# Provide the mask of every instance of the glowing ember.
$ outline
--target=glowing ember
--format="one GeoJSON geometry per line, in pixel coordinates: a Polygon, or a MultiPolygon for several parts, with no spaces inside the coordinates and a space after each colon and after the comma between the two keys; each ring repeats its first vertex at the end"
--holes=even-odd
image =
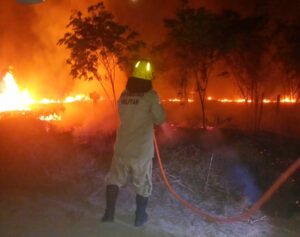
{"type": "MultiPolygon", "coordinates": [[[[210,96],[206,98],[208,99],[206,100],[211,101],[217,101],[223,103],[245,103],[246,101],[246,100],[241,98],[239,99],[226,99],[228,98],[220,99],[214,99],[210,96]]],[[[280,103],[296,103],[296,100],[294,99],[285,98],[280,100],[280,103]]],[[[278,103],[278,101],[274,99],[274,100],[269,99],[265,99],[264,98],[263,103],[269,104],[267,103],[278,103]]],[[[252,103],[252,100],[247,100],[247,103],[252,103]]]]}
{"type": "Polygon", "coordinates": [[[287,98],[284,98],[279,102],[284,103],[296,103],[296,100],[295,99],[291,99],[286,97],[287,98]]]}
{"type": "Polygon", "coordinates": [[[62,103],[58,100],[49,99],[43,98],[45,99],[42,99],[37,103],[42,104],[51,104],[62,103]]]}
{"type": "MultiPolygon", "coordinates": [[[[38,101],[39,104],[53,104],[70,103],[82,101],[91,101],[91,100],[88,96],[81,94],[78,95],[73,96],[69,96],[62,100],[58,100],[50,99],[45,98],[38,101]]],[[[101,99],[102,100],[103,100],[102,96],[101,99]]]]}
{"type": "Polygon", "coordinates": [[[13,75],[9,72],[7,72],[3,78],[2,83],[1,81],[0,102],[0,112],[7,111],[11,111],[30,110],[30,104],[34,103],[34,101],[26,90],[22,91],[20,91],[20,90],[14,79],[13,75]]]}
{"type": "Polygon", "coordinates": [[[219,101],[224,103],[229,102],[233,102],[233,100],[230,100],[226,98],[222,99],[217,101],[219,101]]]}
{"type": "MultiPolygon", "coordinates": [[[[189,98],[186,100],[187,99],[173,98],[169,98],[171,99],[167,99],[168,102],[179,103],[185,103],[183,102],[193,103],[194,101],[194,99],[189,98]]],[[[166,100],[162,100],[165,101],[166,101],[166,100]]]]}
{"type": "MultiPolygon", "coordinates": [[[[238,103],[245,103],[246,101],[245,99],[236,99],[235,102],[238,103]]],[[[251,102],[253,101],[249,100],[246,102],[251,102]]]]}
{"type": "MultiPolygon", "coordinates": [[[[210,96],[206,98],[209,101],[215,101],[223,103],[245,103],[246,101],[246,100],[242,98],[234,99],[223,98],[221,99],[216,99],[210,96]]],[[[184,103],[186,102],[191,103],[195,102],[194,99],[188,98],[189,99],[172,98],[168,98],[170,99],[161,100],[165,102],[178,103],[184,103]]],[[[281,98],[280,103],[296,103],[296,100],[294,99],[290,99],[286,97],[282,99],[281,98]]],[[[278,103],[278,101],[274,99],[273,100],[269,99],[265,99],[264,98],[263,103],[267,104],[270,103],[278,103]]],[[[250,100],[247,100],[247,103],[252,103],[252,100],[248,99],[250,100]]]]}
{"type": "Polygon", "coordinates": [[[56,113],[53,114],[45,116],[40,116],[39,119],[45,121],[58,121],[62,120],[61,116],[56,114],[56,113]]]}
{"type": "Polygon", "coordinates": [[[75,97],[69,96],[66,98],[65,98],[63,102],[66,103],[70,103],[78,101],[88,101],[91,99],[85,95],[76,95],[75,97]]]}

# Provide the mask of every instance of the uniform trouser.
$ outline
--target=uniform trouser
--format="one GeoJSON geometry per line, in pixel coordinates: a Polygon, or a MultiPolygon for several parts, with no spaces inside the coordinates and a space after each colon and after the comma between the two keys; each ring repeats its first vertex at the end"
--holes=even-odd
{"type": "Polygon", "coordinates": [[[112,185],[110,184],[116,185],[120,187],[124,186],[127,182],[129,178],[131,179],[135,192],[140,195],[144,197],[150,197],[152,190],[152,165],[153,159],[141,160],[136,160],[128,162],[126,159],[114,156],[110,170],[108,174],[105,179],[106,185],[112,185]]]}

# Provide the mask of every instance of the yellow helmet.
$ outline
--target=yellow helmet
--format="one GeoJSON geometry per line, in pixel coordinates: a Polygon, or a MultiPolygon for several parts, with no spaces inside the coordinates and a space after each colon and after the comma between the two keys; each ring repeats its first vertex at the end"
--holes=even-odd
{"type": "Polygon", "coordinates": [[[131,77],[133,77],[146,80],[152,80],[153,76],[153,71],[152,66],[150,62],[146,60],[140,60],[136,62],[132,72],[131,77]]]}

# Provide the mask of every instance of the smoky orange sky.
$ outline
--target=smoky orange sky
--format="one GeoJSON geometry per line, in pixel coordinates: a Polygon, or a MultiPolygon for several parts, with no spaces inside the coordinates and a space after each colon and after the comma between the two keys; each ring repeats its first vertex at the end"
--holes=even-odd
{"type": "MultiPolygon", "coordinates": [[[[100,1],[94,0],[47,0],[43,4],[31,5],[18,4],[15,0],[0,0],[0,69],[1,71],[10,66],[14,67],[13,71],[17,81],[20,86],[27,89],[38,97],[62,97],[73,92],[80,92],[87,93],[93,90],[101,90],[100,86],[95,82],[81,82],[72,80],[69,75],[69,69],[65,62],[68,52],[62,47],[57,46],[58,39],[61,38],[66,31],[66,26],[72,10],[75,9],[84,11],[90,5],[100,1]]],[[[172,16],[176,8],[180,5],[180,0],[106,0],[104,2],[107,8],[112,11],[118,21],[129,26],[141,34],[141,38],[149,44],[154,44],[163,39],[164,35],[163,18],[172,16]]],[[[300,1],[285,1],[275,0],[271,1],[229,0],[192,0],[191,4],[197,6],[203,6],[218,11],[228,8],[236,10],[244,14],[253,14],[261,12],[267,12],[267,14],[278,17],[291,17],[296,16],[300,10],[300,1]]],[[[216,87],[222,84],[222,93],[227,94],[232,93],[233,85],[233,81],[216,79],[218,82],[212,82],[210,89],[212,94],[216,94],[216,87]]],[[[160,88],[168,88],[168,85],[160,88]]]]}

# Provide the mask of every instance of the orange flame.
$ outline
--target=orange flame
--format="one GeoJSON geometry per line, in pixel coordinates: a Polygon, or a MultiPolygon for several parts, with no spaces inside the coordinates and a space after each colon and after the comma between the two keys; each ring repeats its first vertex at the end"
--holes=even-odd
{"type": "Polygon", "coordinates": [[[7,111],[26,110],[30,110],[30,106],[34,101],[31,97],[27,90],[21,91],[20,90],[14,79],[13,75],[9,72],[7,72],[3,78],[2,83],[1,81],[0,103],[0,112],[7,111]]]}
{"type": "MultiPolygon", "coordinates": [[[[39,100],[35,100],[31,97],[30,93],[26,90],[21,91],[15,81],[13,76],[11,72],[7,72],[0,83],[0,113],[6,111],[27,111],[31,110],[30,106],[33,104],[60,104],[77,102],[84,101],[90,101],[92,100],[89,96],[82,94],[67,97],[63,99],[50,99],[46,98],[39,100]]],[[[215,101],[223,103],[244,103],[247,101],[241,98],[237,99],[230,99],[226,98],[220,99],[216,99],[210,96],[206,98],[209,101],[215,101]]],[[[40,120],[47,121],[54,121],[62,120],[61,116],[55,113],[50,115],[43,115],[39,117],[40,120]]],[[[193,98],[181,99],[183,98],[170,98],[162,101],[174,103],[184,103],[186,102],[191,103],[195,102],[193,98]]],[[[288,97],[283,97],[280,101],[280,103],[296,103],[296,99],[291,99],[288,97]]],[[[276,103],[279,101],[268,99],[264,99],[263,102],[266,103],[276,103]]],[[[248,99],[247,103],[252,103],[252,101],[248,99]]],[[[105,100],[101,96],[100,101],[105,100]]]]}
{"type": "MultiPolygon", "coordinates": [[[[192,103],[194,102],[194,99],[189,98],[186,100],[187,99],[173,98],[169,98],[171,99],[167,99],[168,102],[179,103],[185,102],[192,103]]],[[[165,101],[166,101],[166,100],[162,100],[165,101]]]]}
{"type": "MultiPolygon", "coordinates": [[[[245,103],[246,101],[245,99],[241,98],[236,99],[220,98],[214,98],[210,96],[208,96],[207,99],[209,101],[215,101],[223,103],[245,103]]],[[[182,103],[186,102],[191,103],[195,102],[194,99],[188,98],[189,99],[173,98],[168,98],[170,99],[161,100],[165,102],[178,103],[182,103]]],[[[294,99],[289,99],[288,97],[284,97],[284,98],[280,100],[280,103],[295,103],[298,102],[294,99]]],[[[264,98],[263,103],[267,104],[272,103],[277,103],[278,101],[274,99],[265,99],[264,98]]],[[[252,100],[248,99],[250,100],[247,100],[247,103],[252,103],[252,100]]]]}
{"type": "Polygon", "coordinates": [[[56,114],[56,113],[53,114],[45,116],[44,115],[39,117],[40,120],[45,121],[58,121],[62,120],[62,117],[61,116],[56,114]]]}
{"type": "MultiPolygon", "coordinates": [[[[33,99],[28,91],[26,90],[21,91],[18,86],[11,72],[7,72],[0,83],[0,112],[11,111],[29,111],[31,110],[30,106],[34,104],[53,104],[72,103],[78,101],[89,101],[91,100],[88,96],[81,94],[73,96],[69,96],[62,100],[58,100],[45,98],[37,101],[33,99]]],[[[55,113],[50,115],[43,115],[39,117],[40,120],[49,121],[58,120],[62,119],[60,115],[55,113]]]]}

